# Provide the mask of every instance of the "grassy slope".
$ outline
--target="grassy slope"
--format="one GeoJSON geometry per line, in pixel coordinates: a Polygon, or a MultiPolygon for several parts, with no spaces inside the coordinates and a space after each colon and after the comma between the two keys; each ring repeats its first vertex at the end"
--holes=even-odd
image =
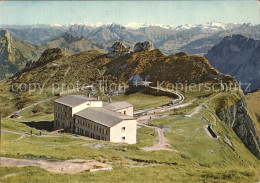
{"type": "MultiPolygon", "coordinates": [[[[200,113],[190,118],[186,118],[181,115],[176,115],[173,111],[167,112],[168,116],[157,119],[151,121],[151,124],[158,126],[164,126],[166,130],[165,134],[173,148],[180,152],[157,151],[155,152],[146,152],[138,148],[152,145],[157,139],[156,133],[151,129],[142,127],[138,129],[137,134],[138,143],[135,145],[119,145],[101,141],[70,138],[69,134],[65,134],[60,137],[43,138],[35,136],[27,136],[19,140],[18,139],[21,135],[2,133],[1,144],[1,156],[20,157],[32,158],[33,157],[64,160],[77,158],[94,159],[105,162],[113,162],[114,166],[113,170],[109,172],[98,172],[94,173],[84,172],[72,175],[65,175],[51,173],[36,167],[17,168],[15,167],[1,167],[3,177],[12,173],[17,173],[18,175],[2,178],[2,182],[44,182],[48,181],[53,182],[67,181],[68,179],[72,182],[78,182],[86,180],[89,182],[101,182],[105,180],[108,182],[123,181],[130,182],[141,182],[139,181],[154,182],[162,181],[165,182],[183,182],[188,181],[199,182],[203,181],[210,182],[255,182],[259,181],[259,162],[249,151],[243,144],[231,129],[227,128],[218,120],[216,125],[213,124],[213,128],[221,136],[219,140],[209,138],[202,127],[210,122],[213,123],[212,111],[214,111],[215,104],[208,103],[200,113]],[[125,165],[131,165],[125,158],[134,160],[137,165],[141,160],[150,163],[161,163],[155,167],[130,168],[125,165]],[[227,135],[234,145],[235,151],[228,145],[224,142],[223,134],[227,135]],[[205,122],[201,119],[201,115],[210,121],[205,122]]],[[[16,120],[5,119],[2,128],[14,131],[18,131],[29,132],[30,128],[19,122],[32,119],[37,120],[28,109],[24,114],[28,118],[16,120]]],[[[54,117],[50,114],[43,113],[38,115],[38,120],[50,120],[54,117]]],[[[195,102],[193,107],[182,108],[183,113],[188,113],[201,102],[206,100],[207,96],[199,102],[195,102]]],[[[40,107],[47,111],[51,106],[51,101],[40,107]]],[[[229,93],[223,93],[220,97],[227,95],[229,93]]],[[[33,133],[38,133],[39,131],[34,129],[33,133]]],[[[51,133],[44,131],[44,135],[51,133]]],[[[135,95],[132,96],[133,100],[135,95]]]]}
{"type": "MultiPolygon", "coordinates": [[[[88,182],[117,182],[121,181],[130,182],[185,182],[189,181],[196,182],[255,182],[259,181],[259,161],[249,151],[238,138],[231,129],[226,128],[218,119],[214,128],[221,136],[220,140],[210,139],[203,130],[203,126],[213,121],[212,113],[219,108],[230,104],[236,100],[236,95],[229,97],[230,93],[226,92],[221,95],[221,101],[227,97],[228,102],[218,103],[214,100],[207,104],[200,113],[190,118],[183,117],[183,114],[188,114],[197,106],[211,96],[206,96],[201,99],[198,97],[206,94],[214,94],[205,92],[197,93],[188,92],[184,94],[188,100],[197,99],[192,106],[191,106],[173,111],[167,112],[168,116],[163,116],[159,119],[156,119],[150,122],[157,126],[164,126],[166,131],[165,134],[173,148],[180,152],[159,151],[153,152],[145,152],[139,147],[150,146],[157,140],[157,136],[153,130],[146,128],[139,128],[137,132],[138,143],[134,145],[117,144],[87,139],[77,139],[73,138],[68,134],[63,134],[62,137],[47,137],[29,136],[19,139],[22,135],[11,134],[3,132],[1,139],[1,156],[54,159],[64,160],[77,158],[94,159],[101,161],[113,163],[114,169],[108,172],[104,171],[94,173],[84,172],[72,175],[64,175],[51,173],[36,167],[17,168],[15,167],[1,167],[2,176],[1,178],[2,182],[59,182],[63,181],[80,182],[88,180],[88,182]],[[134,160],[135,163],[144,162],[148,164],[157,164],[156,166],[135,168],[125,166],[130,164],[126,159],[134,160]],[[224,134],[227,135],[234,145],[235,152],[223,139],[224,134]],[[210,121],[205,122],[201,119],[201,115],[210,121]],[[5,177],[4,176],[13,173],[18,174],[13,176],[5,177]]],[[[94,79],[99,76],[96,72],[92,72],[84,67],[86,63],[101,68],[103,64],[110,61],[99,53],[94,51],[90,51],[75,56],[63,58],[21,75],[15,82],[37,82],[46,83],[48,87],[53,82],[60,82],[92,81],[81,76],[89,76],[94,79]],[[57,67],[52,66],[53,63],[57,63],[57,67]]],[[[31,128],[20,122],[29,121],[49,121],[53,120],[53,115],[49,112],[53,110],[51,101],[40,106],[40,111],[45,111],[33,114],[31,108],[23,112],[24,118],[17,120],[4,119],[2,126],[3,129],[23,132],[29,132],[31,128]]],[[[3,101],[0,107],[9,110],[9,108],[14,109],[25,99],[28,100],[24,105],[52,96],[50,88],[44,91],[44,95],[40,95],[33,93],[29,98],[27,92],[21,93],[9,93],[9,84],[1,82],[4,91],[0,94],[3,101]]],[[[136,102],[136,107],[144,108],[152,106],[161,101],[161,98],[152,99],[151,96],[142,96],[148,101],[144,100],[138,105],[140,95],[135,94],[130,96],[126,96],[126,100],[136,102]],[[153,103],[149,102],[153,99],[153,103]]],[[[33,133],[37,133],[40,131],[33,128],[33,133]]],[[[118,95],[118,101],[124,98],[118,95]]],[[[43,134],[51,134],[44,130],[43,134]]]]}
{"type": "Polygon", "coordinates": [[[158,96],[156,97],[152,95],[140,93],[134,93],[136,94],[126,95],[119,95],[112,98],[113,101],[125,101],[130,103],[133,104],[135,110],[147,109],[161,106],[165,104],[167,104],[171,102],[172,98],[165,96],[158,96]]]}
{"type": "Polygon", "coordinates": [[[224,82],[228,82],[234,80],[228,76],[221,76],[219,72],[212,67],[204,57],[189,55],[185,53],[180,53],[168,56],[163,54],[159,49],[155,49],[148,52],[141,52],[130,54],[114,59],[110,62],[106,64],[107,69],[106,74],[110,78],[119,80],[124,81],[129,80],[133,75],[137,73],[143,78],[153,82],[153,85],[156,85],[157,81],[166,83],[201,83],[207,81],[213,81],[218,82],[221,78],[224,82]]]}
{"type": "Polygon", "coordinates": [[[260,135],[260,99],[259,101],[260,97],[260,91],[256,91],[258,92],[250,93],[249,93],[246,95],[248,103],[248,107],[251,117],[255,123],[256,129],[259,135],[260,135]]]}

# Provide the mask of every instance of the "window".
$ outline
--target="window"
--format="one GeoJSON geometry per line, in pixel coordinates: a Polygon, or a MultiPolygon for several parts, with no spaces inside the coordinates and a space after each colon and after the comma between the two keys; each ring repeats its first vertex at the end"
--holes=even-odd
{"type": "Polygon", "coordinates": [[[125,131],[125,127],[122,127],[121,130],[122,131],[124,132],[125,131]]]}
{"type": "Polygon", "coordinates": [[[125,116],[126,115],[126,111],[124,111],[125,116]]]}
{"type": "Polygon", "coordinates": [[[88,123],[88,128],[90,128],[90,123],[88,123]]]}
{"type": "Polygon", "coordinates": [[[125,141],[125,137],[122,137],[122,141],[125,141]]]}
{"type": "Polygon", "coordinates": [[[85,136],[89,137],[89,133],[86,129],[85,134],[85,136]]]}

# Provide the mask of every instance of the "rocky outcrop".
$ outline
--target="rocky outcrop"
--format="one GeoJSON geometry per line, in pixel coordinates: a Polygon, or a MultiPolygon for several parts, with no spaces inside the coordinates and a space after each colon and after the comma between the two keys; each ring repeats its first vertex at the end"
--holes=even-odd
{"type": "Polygon", "coordinates": [[[40,63],[44,62],[48,63],[46,62],[52,62],[50,61],[56,60],[64,56],[64,55],[61,49],[59,48],[51,48],[53,49],[49,49],[45,50],[38,61],[40,63]]]}
{"type": "Polygon", "coordinates": [[[38,67],[46,64],[47,63],[48,63],[61,58],[65,56],[60,48],[51,48],[53,49],[49,49],[45,50],[41,56],[38,61],[34,61],[32,60],[28,61],[23,69],[14,76],[19,76],[21,73],[32,70],[33,69],[36,67],[38,67]]]}
{"type": "Polygon", "coordinates": [[[260,41],[252,39],[242,35],[231,35],[233,36],[228,36],[223,39],[219,44],[214,46],[205,56],[209,61],[212,66],[224,74],[228,74],[233,76],[242,83],[241,87],[245,90],[247,90],[247,86],[249,86],[249,82],[251,84],[249,88],[250,90],[254,90],[260,88],[260,72],[259,74],[260,66],[260,41]]]}
{"type": "Polygon", "coordinates": [[[139,42],[135,44],[134,48],[134,52],[147,51],[149,51],[153,49],[153,47],[152,43],[151,43],[147,41],[143,42],[139,42]]]}
{"type": "Polygon", "coordinates": [[[125,48],[127,47],[121,42],[117,42],[115,43],[114,43],[112,47],[110,49],[107,55],[107,57],[112,58],[117,57],[115,56],[120,56],[124,55],[128,53],[130,49],[129,48],[125,48]]]}
{"type": "Polygon", "coordinates": [[[243,95],[240,100],[235,104],[227,108],[222,111],[218,111],[217,114],[221,121],[225,123],[225,124],[233,129],[237,135],[249,150],[259,159],[260,159],[260,139],[256,132],[255,127],[255,126],[247,111],[247,103],[243,95]]]}
{"type": "Polygon", "coordinates": [[[28,60],[34,60],[38,59],[41,51],[37,46],[32,45],[28,43],[22,42],[12,39],[8,30],[4,29],[0,30],[0,79],[8,78],[12,76],[16,73],[23,69],[25,65],[28,60]]]}

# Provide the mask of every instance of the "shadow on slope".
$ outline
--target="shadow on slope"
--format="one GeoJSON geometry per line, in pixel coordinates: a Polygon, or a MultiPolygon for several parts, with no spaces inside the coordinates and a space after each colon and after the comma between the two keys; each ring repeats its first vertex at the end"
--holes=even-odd
{"type": "Polygon", "coordinates": [[[51,132],[49,131],[53,131],[54,127],[54,121],[41,121],[37,122],[31,121],[33,122],[20,122],[30,127],[40,130],[45,130],[51,132]]]}

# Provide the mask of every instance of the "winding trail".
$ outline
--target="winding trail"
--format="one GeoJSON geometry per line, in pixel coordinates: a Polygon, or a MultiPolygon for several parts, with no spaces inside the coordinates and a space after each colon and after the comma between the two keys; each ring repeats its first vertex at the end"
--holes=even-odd
{"type": "Polygon", "coordinates": [[[6,117],[9,118],[15,113],[20,113],[22,111],[32,107],[38,105],[42,103],[44,103],[48,101],[56,98],[56,96],[49,98],[38,102],[34,103],[19,110],[14,112],[6,117]]]}
{"type": "Polygon", "coordinates": [[[162,129],[158,127],[151,126],[142,124],[143,126],[154,129],[158,134],[158,143],[157,143],[150,147],[146,147],[140,148],[146,151],[151,151],[164,150],[178,152],[178,151],[167,147],[171,147],[171,145],[166,142],[168,141],[165,137],[162,129]]]}
{"type": "Polygon", "coordinates": [[[25,137],[28,136],[34,136],[42,138],[49,138],[47,137],[53,138],[57,138],[66,137],[79,139],[84,140],[90,141],[95,140],[87,137],[79,136],[77,136],[74,134],[69,135],[69,134],[52,135],[43,135],[45,134],[41,135],[33,134],[31,135],[30,133],[20,132],[7,130],[1,129],[0,132],[3,133],[1,132],[16,134],[21,135],[23,135],[19,138],[15,140],[20,140],[25,137]]]}
{"type": "Polygon", "coordinates": [[[85,171],[92,171],[107,170],[111,170],[112,166],[108,164],[102,163],[94,160],[90,160],[76,159],[64,161],[53,160],[33,159],[21,159],[11,158],[1,157],[0,160],[1,160],[1,164],[7,166],[19,167],[34,166],[39,166],[39,167],[51,172],[58,173],[66,173],[71,174],[80,172],[85,171]]]}
{"type": "Polygon", "coordinates": [[[196,107],[192,113],[189,115],[192,116],[199,113],[199,112],[202,108],[202,106],[206,104],[206,103],[219,96],[221,93],[218,93],[218,94],[208,99],[202,103],[197,107],[196,107]]]}
{"type": "MultiPolygon", "coordinates": [[[[187,106],[193,103],[194,100],[191,101],[183,104],[180,104],[184,101],[185,97],[181,94],[176,92],[171,92],[173,93],[178,96],[178,97],[177,101],[173,104],[169,106],[164,106],[150,109],[135,111],[134,114],[136,117],[138,122],[139,122],[138,126],[143,126],[154,129],[157,132],[158,136],[158,143],[157,143],[150,147],[146,147],[140,148],[146,151],[151,151],[164,150],[178,152],[177,150],[172,149],[170,144],[167,143],[168,139],[165,138],[163,130],[159,127],[144,124],[141,122],[156,118],[158,117],[158,114],[154,114],[157,112],[162,112],[166,111],[183,107],[187,106]]],[[[161,89],[159,90],[165,91],[167,91],[163,89],[161,89]]],[[[155,89],[159,89],[157,88],[152,88],[155,89]]]]}
{"type": "Polygon", "coordinates": [[[177,107],[176,105],[177,105],[181,103],[185,100],[185,97],[181,94],[177,92],[172,91],[168,91],[164,89],[160,88],[152,87],[151,88],[158,90],[160,90],[164,92],[169,92],[174,94],[179,97],[177,98],[179,99],[176,99],[171,101],[175,103],[174,104],[166,106],[167,105],[159,107],[158,107],[147,109],[140,110],[134,111],[134,115],[136,116],[141,115],[144,113],[150,113],[159,112],[163,112],[167,110],[170,110],[176,108],[183,107],[185,106],[181,106],[177,107]]]}

